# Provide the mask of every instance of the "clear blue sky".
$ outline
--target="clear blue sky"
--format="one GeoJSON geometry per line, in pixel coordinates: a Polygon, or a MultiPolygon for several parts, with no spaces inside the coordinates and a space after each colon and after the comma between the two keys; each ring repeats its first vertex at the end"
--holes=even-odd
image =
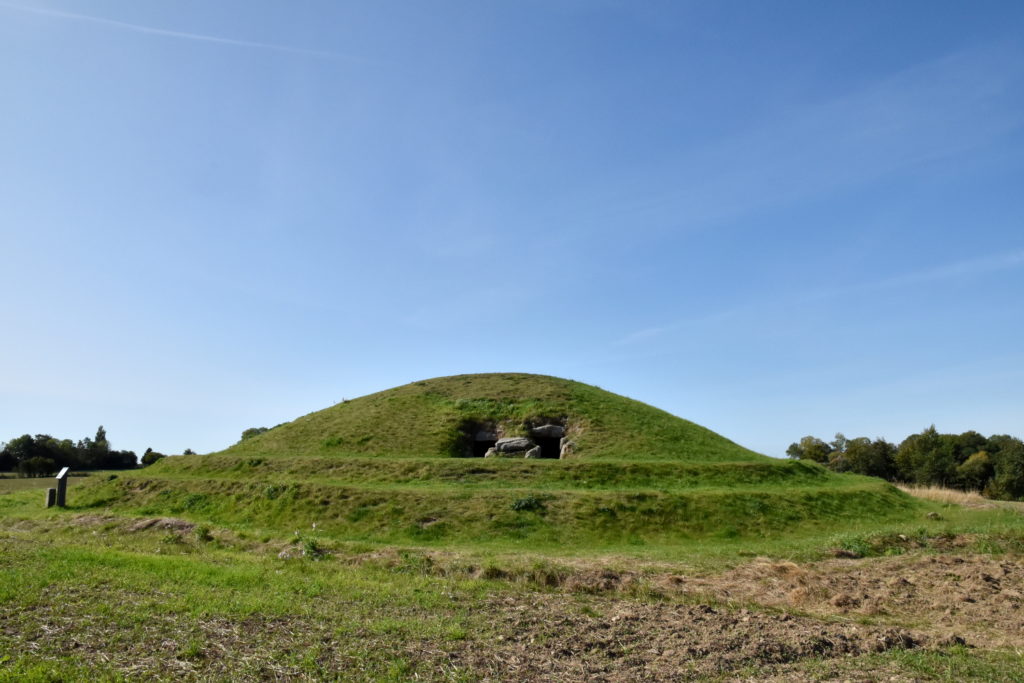
{"type": "Polygon", "coordinates": [[[941,431],[1024,434],[1024,2],[799,2],[555,0],[391,2],[207,0],[1,0],[0,5],[0,440],[38,431],[80,439],[104,424],[115,448],[213,451],[235,442],[243,428],[281,423],[345,399],[432,376],[488,371],[527,371],[581,380],[656,405],[773,456],[805,434],[901,438],[934,422],[941,431]]]}

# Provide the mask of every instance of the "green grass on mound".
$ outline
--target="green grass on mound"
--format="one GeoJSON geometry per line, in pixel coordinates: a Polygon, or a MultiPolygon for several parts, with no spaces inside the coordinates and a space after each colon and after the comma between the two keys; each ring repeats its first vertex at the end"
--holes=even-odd
{"type": "Polygon", "coordinates": [[[474,423],[499,424],[507,436],[524,433],[526,421],[548,419],[565,420],[570,438],[577,443],[579,458],[598,459],[673,460],[699,462],[725,462],[767,459],[705,428],[642,403],[575,381],[537,375],[505,373],[453,376],[417,382],[342,403],[305,416],[230,447],[223,453],[235,455],[304,455],[414,457],[447,457],[460,454],[464,447],[463,425],[474,423]]]}
{"type": "Polygon", "coordinates": [[[823,526],[903,520],[921,515],[921,504],[885,483],[858,477],[818,484],[802,483],[782,488],[769,483],[668,489],[580,489],[496,486],[465,487],[456,483],[422,482],[414,486],[252,479],[124,476],[79,489],[74,503],[77,508],[103,508],[129,514],[178,517],[225,526],[269,529],[281,533],[312,528],[335,539],[408,544],[541,548],[605,548],[669,544],[702,538],[748,538],[785,535],[823,526]]]}
{"type": "Polygon", "coordinates": [[[786,536],[820,529],[904,521],[921,516],[921,503],[880,480],[833,473],[813,463],[775,460],[752,452],[704,428],[644,404],[593,387],[563,379],[523,374],[460,375],[415,383],[346,402],[296,420],[213,455],[167,458],[141,471],[91,478],[69,500],[77,508],[105,508],[123,514],[184,517],[194,522],[286,533],[312,528],[336,540],[443,546],[579,550],[665,547],[701,539],[749,539],[786,536]],[[561,423],[578,448],[571,458],[547,459],[457,457],[467,455],[466,441],[482,426],[508,436],[527,433],[531,425],[561,423]]]}
{"type": "Polygon", "coordinates": [[[212,455],[167,458],[133,476],[152,478],[201,478],[259,480],[271,483],[290,482],[417,487],[455,486],[462,488],[528,487],[550,489],[650,489],[663,491],[698,488],[744,486],[845,485],[848,480],[813,462],[765,459],[758,461],[730,463],[688,463],[627,461],[549,460],[454,458],[410,458],[388,459],[372,457],[279,457],[273,458],[212,455]]]}

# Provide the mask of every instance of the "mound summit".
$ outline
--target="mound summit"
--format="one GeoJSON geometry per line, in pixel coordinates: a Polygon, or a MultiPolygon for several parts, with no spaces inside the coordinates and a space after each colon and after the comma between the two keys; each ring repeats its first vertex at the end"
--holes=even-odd
{"type": "Polygon", "coordinates": [[[682,462],[716,462],[761,461],[766,459],[698,425],[642,403],[580,382],[546,376],[508,373],[452,376],[417,382],[341,403],[305,416],[228,448],[223,454],[375,456],[396,457],[468,457],[488,455],[554,459],[676,460],[682,462]]]}
{"type": "Polygon", "coordinates": [[[147,468],[82,490],[86,505],[149,515],[173,515],[215,524],[278,532],[311,528],[337,539],[394,543],[605,548],[671,544],[702,537],[759,537],[868,519],[907,519],[919,504],[882,480],[833,473],[814,463],[779,460],[752,452],[705,428],[642,403],[583,383],[546,376],[505,373],[452,376],[416,382],[334,405],[242,441],[218,453],[167,458],[147,468]]]}

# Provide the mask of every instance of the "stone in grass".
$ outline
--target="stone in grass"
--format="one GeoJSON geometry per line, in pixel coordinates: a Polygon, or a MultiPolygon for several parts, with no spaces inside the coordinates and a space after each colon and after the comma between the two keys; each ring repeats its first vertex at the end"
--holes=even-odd
{"type": "Polygon", "coordinates": [[[531,434],[536,437],[543,438],[562,438],[565,434],[565,429],[563,426],[554,424],[545,424],[531,429],[531,434]]]}
{"type": "Polygon", "coordinates": [[[530,439],[523,437],[510,437],[498,439],[494,447],[499,453],[525,452],[536,445],[530,439]]]}

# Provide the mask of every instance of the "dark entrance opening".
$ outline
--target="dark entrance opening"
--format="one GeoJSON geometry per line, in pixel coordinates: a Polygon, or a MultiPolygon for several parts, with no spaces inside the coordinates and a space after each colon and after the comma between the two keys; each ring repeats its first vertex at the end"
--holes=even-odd
{"type": "Polygon", "coordinates": [[[496,440],[475,440],[472,442],[471,453],[471,457],[484,457],[488,450],[496,445],[496,440]]]}
{"type": "Polygon", "coordinates": [[[560,443],[561,439],[556,437],[543,437],[535,436],[531,438],[541,449],[541,458],[558,459],[560,456],[561,445],[560,443]]]}
{"type": "Polygon", "coordinates": [[[500,433],[497,426],[494,422],[486,421],[466,420],[459,425],[459,436],[453,448],[452,455],[456,457],[484,457],[489,449],[495,446],[500,433]]]}

